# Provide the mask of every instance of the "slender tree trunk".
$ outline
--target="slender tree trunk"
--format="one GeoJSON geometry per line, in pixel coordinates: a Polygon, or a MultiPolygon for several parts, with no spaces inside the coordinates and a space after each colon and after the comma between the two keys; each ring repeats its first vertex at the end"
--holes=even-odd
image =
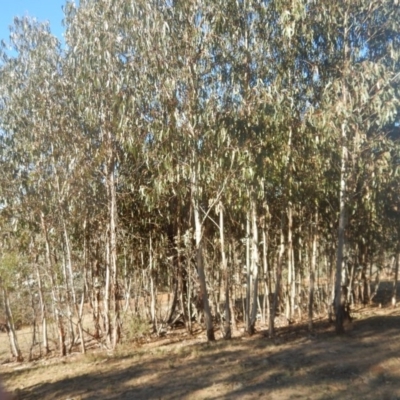
{"type": "Polygon", "coordinates": [[[149,245],[149,264],[150,286],[150,293],[151,299],[150,310],[153,332],[157,332],[156,310],[156,294],[154,284],[153,255],[153,249],[152,238],[150,234],[149,245]]]}
{"type": "MultiPolygon", "coordinates": [[[[369,299],[369,303],[372,304],[372,301],[377,294],[379,289],[380,283],[380,275],[382,271],[381,267],[380,269],[379,267],[376,272],[376,274],[373,285],[374,288],[372,293],[372,290],[371,288],[371,294],[369,299]]],[[[373,264],[374,260],[372,256],[371,257],[369,261],[370,261],[370,281],[372,281],[373,271],[373,264]]],[[[369,283],[372,285],[372,282],[369,283]]]]}
{"type": "Polygon", "coordinates": [[[395,270],[393,282],[392,299],[392,301],[391,302],[393,307],[396,307],[397,303],[397,292],[398,276],[399,272],[400,254],[400,245],[398,245],[396,257],[395,266],[395,270]]]}
{"type": "Polygon", "coordinates": [[[245,309],[245,313],[244,320],[246,328],[246,332],[251,333],[250,311],[251,303],[251,291],[252,287],[251,272],[251,259],[250,254],[251,244],[250,240],[251,230],[251,218],[249,212],[246,215],[246,292],[245,309]]]}
{"type": "Polygon", "coordinates": [[[270,322],[270,312],[271,314],[270,305],[270,280],[268,264],[268,237],[265,220],[264,219],[263,236],[263,257],[264,279],[264,284],[265,288],[264,299],[264,322],[266,321],[270,322]]]}
{"type": "Polygon", "coordinates": [[[283,226],[283,212],[281,218],[282,216],[280,235],[280,245],[279,249],[277,267],[276,276],[275,291],[273,301],[273,305],[269,323],[269,336],[272,337],[274,336],[274,322],[278,306],[279,298],[279,294],[281,285],[282,269],[283,257],[285,249],[284,237],[283,226]]]}
{"type": "Polygon", "coordinates": [[[107,160],[105,170],[105,184],[107,193],[108,205],[108,217],[107,244],[106,249],[107,255],[106,266],[106,283],[104,305],[104,313],[107,345],[114,349],[119,341],[120,337],[120,317],[119,294],[118,277],[117,254],[117,210],[116,187],[115,170],[116,166],[114,150],[114,140],[110,131],[106,132],[107,160]],[[111,323],[111,312],[112,310],[112,317],[113,321],[111,323]]]}
{"type": "MultiPolygon", "coordinates": [[[[348,156],[347,139],[347,121],[345,118],[341,125],[341,158],[340,181],[339,208],[338,244],[337,250],[336,265],[335,296],[336,332],[338,334],[345,332],[343,324],[346,317],[346,293],[344,293],[342,285],[342,271],[344,254],[345,240],[346,216],[347,186],[347,160],[348,156]]],[[[342,102],[344,107],[347,105],[347,93],[345,75],[348,59],[348,13],[347,9],[344,13],[343,52],[344,68],[342,72],[342,102]]]]}
{"type": "Polygon", "coordinates": [[[102,285],[100,281],[99,262],[99,247],[97,244],[96,249],[96,260],[93,261],[94,267],[92,265],[92,284],[93,306],[93,319],[95,334],[94,332],[94,337],[98,340],[101,336],[102,331],[100,325],[100,290],[102,285]]]}
{"type": "Polygon", "coordinates": [[[314,222],[312,228],[312,234],[311,257],[310,267],[309,286],[309,291],[308,314],[308,326],[310,333],[313,329],[313,317],[314,297],[315,275],[317,256],[318,229],[318,211],[315,212],[314,222]]]}
{"type": "Polygon", "coordinates": [[[231,329],[231,317],[230,302],[229,279],[229,274],[226,256],[225,252],[224,229],[224,209],[222,204],[220,203],[218,208],[219,214],[219,231],[220,235],[221,257],[221,267],[223,275],[224,288],[225,298],[224,315],[223,334],[224,339],[231,339],[232,334],[231,329]]]}
{"type": "Polygon", "coordinates": [[[64,253],[62,259],[62,264],[63,268],[62,268],[66,291],[66,310],[68,325],[68,331],[70,339],[69,347],[68,352],[70,353],[72,350],[75,341],[75,337],[73,323],[73,313],[71,309],[71,290],[68,277],[67,275],[67,271],[65,255],[65,250],[64,248],[64,253]]]}
{"type": "Polygon", "coordinates": [[[102,313],[106,346],[110,348],[112,345],[112,337],[110,315],[110,306],[111,284],[110,259],[110,253],[109,236],[110,235],[106,234],[106,256],[105,261],[106,265],[105,288],[104,298],[103,305],[103,313],[102,313]]]}
{"type": "Polygon", "coordinates": [[[47,323],[47,308],[45,300],[42,282],[42,278],[40,273],[39,266],[37,262],[35,262],[36,276],[37,276],[38,292],[41,318],[42,330],[42,339],[45,356],[49,354],[48,332],[47,323]]]}
{"type": "Polygon", "coordinates": [[[119,291],[117,258],[117,204],[116,193],[115,170],[115,163],[113,151],[112,149],[111,151],[109,174],[109,190],[110,194],[109,203],[110,229],[110,260],[112,288],[113,316],[114,319],[113,324],[113,333],[112,335],[113,339],[112,346],[114,350],[120,339],[120,324],[121,326],[120,318],[119,291]]]}
{"type": "Polygon", "coordinates": [[[301,227],[300,225],[299,230],[298,251],[298,262],[299,268],[296,269],[297,276],[296,281],[296,289],[297,297],[296,295],[298,307],[297,308],[298,317],[301,322],[302,318],[302,309],[301,305],[302,303],[303,275],[304,273],[300,267],[303,263],[302,254],[303,248],[302,250],[301,227]]]}
{"type": "Polygon", "coordinates": [[[61,306],[62,300],[59,288],[59,286],[54,277],[54,272],[51,255],[50,244],[48,233],[48,231],[43,213],[41,213],[41,222],[45,240],[45,248],[46,250],[45,254],[48,273],[50,277],[52,290],[53,303],[55,318],[57,325],[59,336],[59,346],[60,356],[65,356],[67,352],[66,350],[65,335],[64,323],[62,315],[61,306]]]}
{"type": "Polygon", "coordinates": [[[342,125],[342,144],[341,167],[340,194],[339,204],[340,204],[339,216],[338,239],[338,244],[336,262],[335,294],[336,333],[341,334],[344,330],[343,324],[345,316],[345,305],[346,297],[342,290],[342,269],[344,253],[345,226],[346,224],[346,160],[347,156],[346,137],[346,126],[344,122],[342,125]]]}
{"type": "MultiPolygon", "coordinates": [[[[172,279],[173,291],[173,297],[171,305],[166,320],[167,323],[171,323],[173,315],[175,312],[178,301],[179,285],[180,263],[181,252],[180,251],[181,247],[180,228],[179,223],[180,219],[179,216],[180,212],[180,208],[178,205],[177,218],[177,234],[176,238],[172,237],[170,239],[170,245],[172,248],[172,267],[173,275],[172,279]]],[[[186,326],[186,320],[184,316],[184,322],[186,326]]],[[[182,310],[183,313],[183,307],[182,310]]]]}
{"type": "MultiPolygon", "coordinates": [[[[66,271],[68,276],[65,277],[67,286],[67,294],[70,291],[72,298],[72,302],[77,318],[77,323],[78,331],[81,342],[81,351],[83,354],[86,352],[83,333],[82,319],[79,311],[79,307],[76,295],[73,272],[72,263],[71,249],[70,242],[65,221],[61,209],[60,212],[62,219],[64,237],[65,249],[65,261],[66,271]]],[[[70,320],[72,331],[71,338],[71,342],[75,341],[74,340],[74,335],[72,323],[72,315],[70,315],[70,320]]],[[[69,293],[68,295],[68,301],[69,299],[69,293]]]]}
{"type": "Polygon", "coordinates": [[[207,334],[207,340],[214,341],[215,339],[211,312],[209,304],[205,275],[202,242],[202,225],[200,217],[200,210],[198,196],[198,188],[197,175],[195,170],[192,171],[192,201],[194,216],[195,231],[196,251],[196,258],[197,270],[200,286],[200,299],[202,300],[207,334]]]}
{"type": "MultiPolygon", "coordinates": [[[[231,320],[232,330],[235,331],[237,330],[235,311],[236,298],[236,294],[235,285],[229,285],[230,287],[229,291],[230,293],[230,316],[231,320]]],[[[235,265],[235,261],[233,251],[233,245],[231,240],[228,247],[229,262],[228,260],[228,262],[230,266],[230,270],[232,271],[232,275],[234,278],[235,269],[236,271],[235,265]]]]}
{"type": "Polygon", "coordinates": [[[255,326],[257,318],[258,300],[258,277],[259,261],[258,238],[257,215],[256,205],[253,198],[251,201],[251,215],[252,237],[252,258],[251,262],[252,270],[252,285],[253,293],[252,306],[250,318],[250,327],[249,334],[254,334],[255,330],[255,326]]]}
{"type": "Polygon", "coordinates": [[[287,307],[286,316],[289,321],[291,321],[293,317],[294,312],[295,294],[295,272],[293,254],[293,213],[291,201],[289,201],[288,208],[288,231],[287,254],[288,277],[287,298],[287,307]]]}
{"type": "MultiPolygon", "coordinates": [[[[37,341],[37,335],[39,334],[37,324],[37,316],[34,297],[32,291],[31,293],[31,288],[29,284],[31,301],[31,305],[33,313],[32,324],[32,337],[31,344],[29,352],[29,361],[33,361],[33,351],[35,346],[38,342],[37,341]]],[[[42,356],[41,349],[39,346],[40,350],[40,357],[42,356]]]]}
{"type": "Polygon", "coordinates": [[[9,338],[10,346],[13,357],[19,362],[23,362],[23,357],[18,342],[12,315],[9,299],[8,292],[0,277],[0,286],[2,289],[5,315],[6,319],[7,331],[9,338]]]}

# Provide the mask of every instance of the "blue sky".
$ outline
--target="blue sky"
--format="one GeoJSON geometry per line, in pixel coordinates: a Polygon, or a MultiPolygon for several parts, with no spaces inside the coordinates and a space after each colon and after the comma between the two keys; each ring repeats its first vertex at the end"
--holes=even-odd
{"type": "Polygon", "coordinates": [[[13,24],[13,20],[16,15],[20,17],[27,16],[34,17],[39,21],[49,21],[50,23],[51,32],[61,40],[64,29],[62,25],[63,14],[62,7],[66,1],[64,0],[0,0],[0,40],[4,39],[8,40],[9,36],[9,26],[13,24]]]}

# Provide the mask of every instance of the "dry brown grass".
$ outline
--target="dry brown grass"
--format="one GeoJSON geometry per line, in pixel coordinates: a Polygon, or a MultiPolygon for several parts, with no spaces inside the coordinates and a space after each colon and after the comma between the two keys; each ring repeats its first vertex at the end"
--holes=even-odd
{"type": "MultiPolygon", "coordinates": [[[[7,388],[20,399],[221,399],[390,399],[400,399],[400,309],[372,307],[360,310],[355,314],[357,318],[353,323],[353,329],[342,336],[335,336],[333,327],[325,321],[317,322],[314,334],[310,335],[303,326],[291,326],[280,330],[275,339],[269,339],[262,330],[253,337],[241,336],[238,332],[232,341],[219,340],[214,343],[205,343],[204,332],[193,336],[185,335],[183,331],[177,331],[165,338],[123,344],[112,354],[97,349],[84,356],[74,353],[63,359],[52,357],[22,364],[8,363],[0,365],[0,373],[7,388]]],[[[8,342],[6,334],[0,333],[0,360],[5,361],[8,356],[8,342]]]]}

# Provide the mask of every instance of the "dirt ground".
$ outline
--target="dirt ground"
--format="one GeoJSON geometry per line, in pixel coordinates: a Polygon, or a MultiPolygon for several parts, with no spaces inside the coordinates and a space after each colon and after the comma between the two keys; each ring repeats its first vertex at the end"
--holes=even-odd
{"type": "Polygon", "coordinates": [[[314,334],[309,334],[304,326],[292,326],[279,330],[276,339],[269,339],[262,330],[252,337],[240,335],[229,341],[219,340],[214,343],[206,343],[202,332],[197,336],[187,336],[181,331],[176,331],[166,337],[148,343],[121,345],[114,354],[108,354],[103,351],[93,351],[86,355],[72,354],[62,360],[55,357],[22,364],[4,362],[6,358],[1,349],[8,341],[6,334],[0,333],[0,375],[7,389],[13,393],[16,399],[151,399],[347,399],[400,400],[400,308],[393,309],[387,304],[381,304],[387,298],[384,285],[373,305],[353,312],[354,320],[344,336],[336,336],[332,325],[325,321],[317,321],[314,334]]]}

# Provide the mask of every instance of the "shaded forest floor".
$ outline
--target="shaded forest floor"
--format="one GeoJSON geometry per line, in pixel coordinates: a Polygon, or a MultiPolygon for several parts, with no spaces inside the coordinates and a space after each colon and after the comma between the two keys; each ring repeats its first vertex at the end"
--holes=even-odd
{"type": "MultiPolygon", "coordinates": [[[[182,331],[149,343],[121,345],[113,355],[98,351],[93,351],[84,356],[75,353],[61,360],[55,357],[22,364],[4,363],[0,366],[0,375],[6,387],[19,399],[212,399],[385,399],[389,400],[400,399],[400,308],[393,309],[389,305],[385,290],[391,286],[383,285],[374,305],[354,311],[355,318],[345,335],[336,336],[332,325],[325,321],[316,322],[314,334],[310,335],[305,326],[295,325],[278,330],[276,339],[269,339],[262,330],[252,337],[239,336],[229,341],[219,340],[214,343],[205,343],[204,332],[196,336],[184,336],[182,331]]],[[[0,362],[2,356],[1,349],[8,341],[6,334],[0,333],[0,362]]]]}

